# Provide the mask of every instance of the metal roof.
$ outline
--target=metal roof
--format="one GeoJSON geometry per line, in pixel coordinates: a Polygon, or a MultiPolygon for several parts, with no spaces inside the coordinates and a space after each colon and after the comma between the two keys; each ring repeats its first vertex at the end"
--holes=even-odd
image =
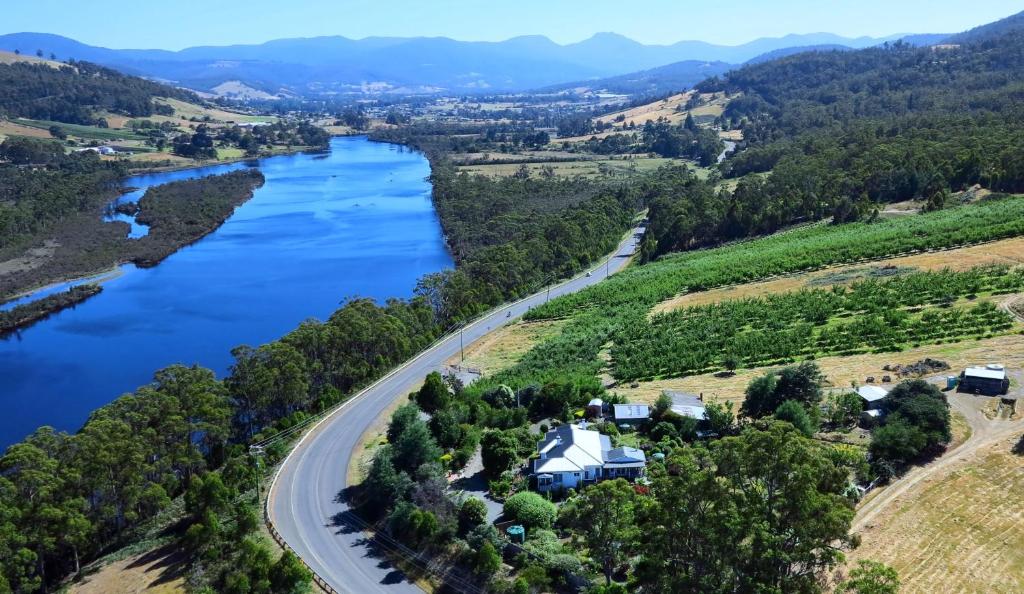
{"type": "Polygon", "coordinates": [[[993,369],[986,367],[970,367],[964,370],[964,376],[968,377],[988,379],[1002,380],[1006,379],[1006,374],[1005,369],[993,369]]]}
{"type": "Polygon", "coordinates": [[[637,419],[645,419],[649,417],[650,411],[650,407],[645,404],[614,404],[614,416],[616,420],[637,419]]]}
{"type": "Polygon", "coordinates": [[[875,402],[883,399],[887,397],[889,393],[887,390],[878,386],[865,385],[857,388],[856,392],[861,398],[868,402],[875,402]]]}

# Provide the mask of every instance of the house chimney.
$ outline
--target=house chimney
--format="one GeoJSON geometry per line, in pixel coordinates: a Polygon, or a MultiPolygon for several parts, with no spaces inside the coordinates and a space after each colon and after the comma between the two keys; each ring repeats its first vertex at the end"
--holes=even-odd
{"type": "Polygon", "coordinates": [[[699,393],[699,399],[702,403],[703,402],[703,392],[699,393]]]}

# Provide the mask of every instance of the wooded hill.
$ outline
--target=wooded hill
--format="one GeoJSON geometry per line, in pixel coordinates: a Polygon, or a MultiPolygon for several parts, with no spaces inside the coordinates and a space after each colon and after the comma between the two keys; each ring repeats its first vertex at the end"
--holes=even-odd
{"type": "MultiPolygon", "coordinates": [[[[70,62],[66,65],[55,68],[47,64],[16,62],[9,64],[0,64],[0,116],[11,118],[20,117],[76,124],[93,124],[97,121],[96,111],[107,111],[134,117],[145,117],[160,113],[161,106],[154,104],[153,97],[167,97],[197,103],[201,100],[192,92],[122,74],[114,70],[86,62],[70,62]]],[[[171,112],[162,115],[170,115],[174,112],[164,105],[163,110],[171,112]]]]}

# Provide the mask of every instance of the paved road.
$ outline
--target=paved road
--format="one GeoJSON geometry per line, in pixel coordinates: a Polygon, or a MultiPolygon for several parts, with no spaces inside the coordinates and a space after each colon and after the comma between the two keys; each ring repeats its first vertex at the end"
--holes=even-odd
{"type": "MultiPolygon", "coordinates": [[[[270,490],[268,508],[270,520],[287,543],[304,561],[337,591],[361,594],[375,592],[400,593],[420,593],[419,589],[380,555],[350,513],[347,505],[339,496],[346,487],[347,470],[361,436],[396,399],[405,396],[404,389],[439,368],[460,351],[460,335],[456,333],[411,360],[346,403],[307,434],[292,451],[279,469],[270,490]]],[[[635,251],[642,228],[637,228],[622,243],[612,256],[584,274],[500,309],[463,329],[462,342],[467,346],[492,331],[522,316],[530,308],[544,303],[547,299],[575,292],[600,281],[623,267],[635,251]]]]}

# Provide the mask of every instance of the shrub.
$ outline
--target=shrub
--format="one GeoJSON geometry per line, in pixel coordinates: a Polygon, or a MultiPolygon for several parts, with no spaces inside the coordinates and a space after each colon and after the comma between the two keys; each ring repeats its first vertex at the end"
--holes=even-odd
{"type": "Polygon", "coordinates": [[[550,528],[557,516],[556,506],[538,494],[531,492],[522,492],[514,495],[507,500],[504,505],[504,511],[505,515],[528,528],[550,528]]]}

